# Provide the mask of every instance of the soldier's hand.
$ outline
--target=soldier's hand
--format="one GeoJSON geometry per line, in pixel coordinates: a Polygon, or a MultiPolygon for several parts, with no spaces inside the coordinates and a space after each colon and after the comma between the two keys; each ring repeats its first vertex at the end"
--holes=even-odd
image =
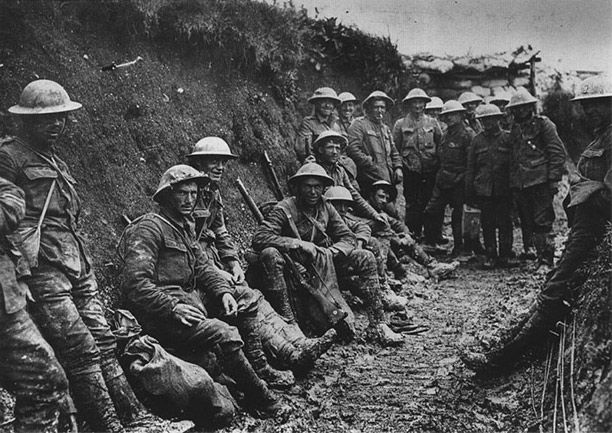
{"type": "Polygon", "coordinates": [[[225,315],[228,316],[234,316],[236,315],[238,310],[238,306],[236,301],[234,297],[230,294],[229,293],[225,293],[222,298],[222,303],[224,310],[225,315]]]}
{"type": "Polygon", "coordinates": [[[398,184],[402,182],[403,180],[403,172],[401,168],[396,168],[394,171],[394,179],[393,177],[394,184],[398,184]]]}
{"type": "Polygon", "coordinates": [[[314,259],[316,255],[317,251],[317,248],[315,244],[311,242],[305,241],[300,241],[300,245],[299,250],[308,257],[312,259],[314,259]]]}
{"type": "Polygon", "coordinates": [[[172,313],[174,318],[182,323],[187,326],[192,326],[201,321],[206,319],[204,313],[194,306],[182,303],[179,303],[173,308],[172,313]]]}
{"type": "Polygon", "coordinates": [[[379,212],[375,218],[375,221],[381,224],[385,227],[387,228],[390,227],[388,219],[386,214],[380,213],[379,212]]]}
{"type": "Polygon", "coordinates": [[[310,155],[306,157],[304,161],[304,164],[309,163],[316,163],[316,159],[314,155],[310,155]]]}
{"type": "Polygon", "coordinates": [[[230,263],[230,267],[232,276],[232,281],[233,283],[238,285],[244,283],[245,279],[245,274],[238,261],[233,261],[230,263]]]}

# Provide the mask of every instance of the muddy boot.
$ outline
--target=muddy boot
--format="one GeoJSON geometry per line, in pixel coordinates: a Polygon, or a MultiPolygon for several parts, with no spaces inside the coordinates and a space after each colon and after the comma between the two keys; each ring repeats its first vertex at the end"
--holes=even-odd
{"type": "Polygon", "coordinates": [[[302,375],[313,368],[315,361],[323,355],[333,344],[337,338],[337,333],[335,329],[330,329],[322,336],[318,338],[310,338],[303,344],[294,350],[290,358],[291,369],[297,374],[302,375]]]}
{"type": "Polygon", "coordinates": [[[265,381],[270,387],[280,389],[288,388],[295,384],[295,379],[293,375],[290,371],[280,371],[275,369],[270,366],[263,351],[263,347],[260,336],[257,332],[257,326],[255,317],[240,317],[238,326],[244,341],[244,352],[251,365],[259,377],[265,381]]]}
{"type": "Polygon", "coordinates": [[[406,307],[408,303],[408,299],[402,296],[396,294],[390,289],[388,285],[383,285],[385,286],[381,286],[381,299],[383,307],[386,311],[403,311],[406,307]]]}
{"type": "Polygon", "coordinates": [[[444,263],[433,261],[427,267],[429,275],[437,280],[441,280],[449,277],[451,273],[455,271],[459,267],[460,263],[459,261],[454,261],[450,263],[444,263]]]}
{"type": "Polygon", "coordinates": [[[70,387],[72,396],[79,410],[79,414],[88,424],[93,431],[101,431],[113,433],[123,433],[124,429],[119,420],[112,400],[109,394],[107,386],[100,371],[76,377],[71,377],[70,387]]]}
{"type": "Polygon", "coordinates": [[[154,417],[149,413],[137,398],[127,380],[126,376],[115,358],[111,358],[102,361],[101,365],[104,378],[108,388],[109,393],[113,401],[119,417],[123,425],[127,427],[140,427],[145,426],[154,421],[154,417]]]}
{"type": "Polygon", "coordinates": [[[226,362],[225,366],[226,373],[236,382],[239,388],[245,394],[245,401],[249,406],[249,408],[254,409],[257,416],[264,418],[280,416],[289,413],[289,408],[279,401],[278,397],[269,389],[266,384],[256,373],[249,363],[243,352],[239,350],[225,355],[226,362]]]}
{"type": "Polygon", "coordinates": [[[496,257],[493,255],[487,255],[482,265],[482,268],[486,270],[490,270],[495,268],[496,262],[496,257]]]}
{"type": "Polygon", "coordinates": [[[524,250],[524,252],[519,255],[519,260],[527,261],[528,260],[535,260],[537,257],[537,253],[534,247],[530,246],[524,250]]]}
{"type": "Polygon", "coordinates": [[[404,339],[402,335],[391,330],[388,325],[383,323],[379,323],[378,325],[368,327],[366,331],[366,336],[369,341],[374,343],[379,344],[384,347],[396,347],[400,346],[404,344],[404,339]]]}

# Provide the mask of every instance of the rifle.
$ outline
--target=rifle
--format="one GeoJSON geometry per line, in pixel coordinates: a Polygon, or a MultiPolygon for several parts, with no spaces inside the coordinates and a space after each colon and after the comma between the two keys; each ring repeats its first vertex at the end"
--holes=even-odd
{"type": "Polygon", "coordinates": [[[279,201],[283,199],[284,197],[280,184],[271,160],[269,156],[265,150],[264,152],[264,158],[268,169],[268,173],[272,183],[273,191],[275,198],[279,201]]]}
{"type": "MultiPolygon", "coordinates": [[[[290,277],[293,281],[295,287],[303,289],[314,298],[317,303],[322,309],[324,314],[328,319],[332,328],[340,322],[349,314],[342,310],[308,282],[300,268],[294,259],[286,252],[281,252],[282,256],[288,266],[290,277]]],[[[242,196],[254,217],[259,224],[263,223],[264,217],[245,187],[242,181],[238,177],[236,184],[242,196]]],[[[321,278],[315,270],[314,270],[318,277],[321,278]]]]}

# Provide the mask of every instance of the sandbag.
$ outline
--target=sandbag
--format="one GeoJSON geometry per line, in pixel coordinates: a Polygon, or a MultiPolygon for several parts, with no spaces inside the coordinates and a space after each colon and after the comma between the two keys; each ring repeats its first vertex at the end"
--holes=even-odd
{"type": "Polygon", "coordinates": [[[213,381],[209,374],[201,367],[183,360],[169,353],[153,338],[149,336],[141,336],[132,339],[126,346],[121,357],[122,363],[129,366],[127,370],[134,387],[148,406],[155,412],[164,417],[186,419],[194,421],[196,425],[217,427],[228,424],[233,418],[236,412],[237,404],[225,386],[213,381]]]}

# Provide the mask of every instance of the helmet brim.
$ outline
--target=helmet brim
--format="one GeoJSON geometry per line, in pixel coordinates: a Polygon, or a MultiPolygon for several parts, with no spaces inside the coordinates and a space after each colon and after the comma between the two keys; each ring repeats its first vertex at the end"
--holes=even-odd
{"type": "Polygon", "coordinates": [[[159,203],[160,194],[162,193],[171,187],[175,185],[187,182],[195,181],[199,186],[206,184],[211,179],[206,175],[202,175],[190,177],[188,178],[182,179],[178,181],[167,184],[162,187],[157,189],[153,196],[152,195],[153,200],[159,203]]]}
{"type": "Polygon", "coordinates": [[[198,151],[185,155],[189,158],[198,157],[223,157],[229,159],[237,159],[238,157],[239,156],[230,153],[230,154],[219,153],[215,152],[196,152],[198,151]]]}
{"type": "Polygon", "coordinates": [[[438,114],[441,116],[449,114],[458,113],[465,113],[467,110],[464,108],[456,108],[458,109],[453,109],[445,111],[442,111],[438,114]]]}
{"type": "Polygon", "coordinates": [[[326,99],[334,101],[335,104],[337,105],[341,103],[341,101],[339,98],[331,96],[324,96],[318,95],[316,96],[311,96],[308,100],[309,103],[314,103],[317,101],[326,99]]]}
{"type": "Polygon", "coordinates": [[[571,99],[570,101],[575,102],[598,99],[612,98],[612,93],[606,93],[608,94],[587,95],[583,95],[577,96],[571,99]]]}
{"type": "Polygon", "coordinates": [[[67,112],[71,112],[82,108],[82,104],[74,101],[70,101],[61,105],[46,107],[26,107],[18,105],[11,106],[8,110],[9,113],[17,115],[32,115],[51,114],[67,112]]]}
{"type": "Polygon", "coordinates": [[[334,182],[332,178],[328,176],[326,176],[315,174],[303,173],[305,174],[296,174],[289,178],[288,182],[290,185],[294,185],[298,182],[303,178],[311,177],[316,178],[322,181],[323,181],[325,187],[332,186],[334,185],[334,182]]]}
{"type": "Polygon", "coordinates": [[[427,97],[418,96],[416,97],[404,98],[402,101],[402,103],[407,103],[413,101],[421,100],[427,102],[425,103],[431,102],[431,98],[427,97]]]}
{"type": "Polygon", "coordinates": [[[504,113],[494,113],[496,114],[491,114],[475,115],[476,120],[477,119],[480,119],[490,117],[504,117],[504,113]]]}

